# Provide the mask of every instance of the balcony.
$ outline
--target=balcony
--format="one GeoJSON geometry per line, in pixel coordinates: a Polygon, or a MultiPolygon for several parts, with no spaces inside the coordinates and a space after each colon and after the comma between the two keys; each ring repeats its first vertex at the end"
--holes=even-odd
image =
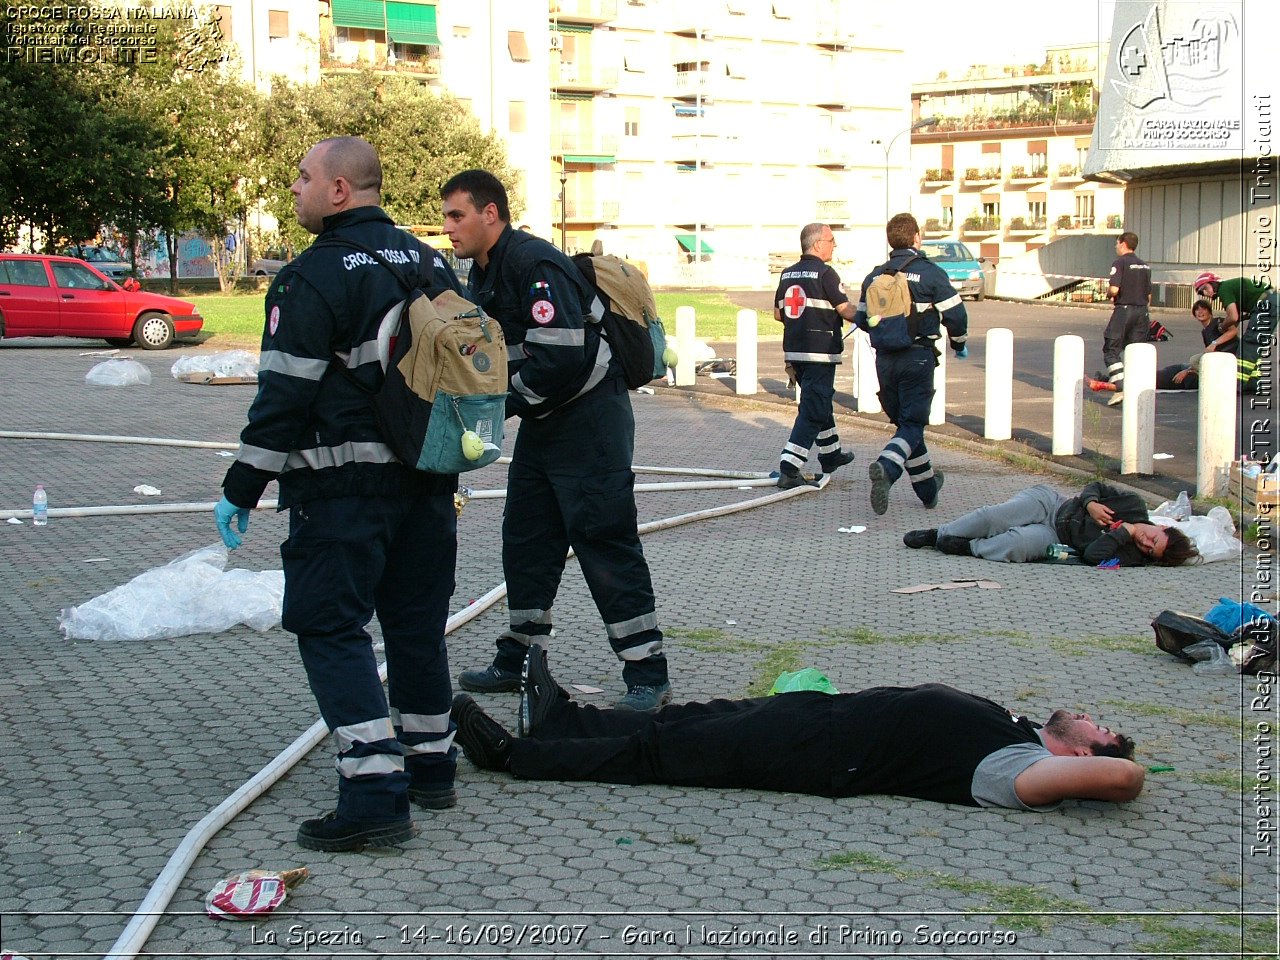
{"type": "Polygon", "coordinates": [[[575,161],[574,157],[587,157],[600,158],[594,162],[612,162],[617,154],[619,138],[615,135],[608,135],[593,131],[562,131],[552,139],[556,154],[565,157],[567,162],[592,162],[585,160],[575,161]]]}
{"type": "Polygon", "coordinates": [[[617,0],[549,0],[549,16],[566,23],[600,24],[616,19],[618,4],[617,0]]]}
{"type": "Polygon", "coordinates": [[[579,224],[588,223],[598,224],[614,222],[617,218],[619,211],[619,200],[591,197],[583,198],[569,197],[565,200],[564,211],[566,221],[579,224]]]}
{"type": "Polygon", "coordinates": [[[851,206],[848,200],[818,200],[815,220],[823,223],[843,222],[851,219],[851,206]]]}
{"type": "Polygon", "coordinates": [[[925,172],[922,182],[922,189],[938,189],[955,183],[955,173],[953,169],[947,168],[929,168],[925,172]]]}
{"type": "Polygon", "coordinates": [[[853,161],[853,152],[848,144],[840,142],[833,143],[825,142],[819,145],[817,149],[817,158],[815,162],[817,166],[829,169],[842,169],[851,165],[853,161]]]}
{"type": "Polygon", "coordinates": [[[945,222],[936,218],[930,218],[925,221],[923,233],[926,238],[936,238],[950,236],[953,232],[953,222],[949,221],[945,222]]]}
{"type": "Polygon", "coordinates": [[[1062,215],[1057,220],[1055,226],[1055,234],[1062,235],[1080,234],[1095,231],[1095,218],[1091,216],[1080,216],[1062,215]]]}
{"type": "Polygon", "coordinates": [[[819,20],[815,27],[812,42],[816,45],[834,49],[842,49],[852,47],[855,43],[856,35],[854,30],[845,19],[833,17],[827,17],[819,20]]]}
{"type": "Polygon", "coordinates": [[[1010,218],[1007,229],[1007,237],[1012,238],[1024,238],[1038,235],[1044,233],[1047,228],[1047,219],[1043,217],[1028,218],[1020,217],[1010,218]]]}
{"type": "Polygon", "coordinates": [[[1030,168],[1020,165],[1015,165],[1010,168],[1008,184],[1019,186],[1029,186],[1045,182],[1048,178],[1048,167],[1038,166],[1030,168]]]}
{"type": "Polygon", "coordinates": [[[1054,181],[1059,184],[1074,184],[1083,182],[1079,166],[1074,164],[1064,164],[1059,167],[1054,181]]]}
{"type": "Polygon", "coordinates": [[[962,184],[964,188],[990,186],[1002,183],[1002,174],[999,167],[981,170],[974,168],[967,168],[964,175],[962,184]]]}
{"type": "Polygon", "coordinates": [[[441,59],[439,54],[414,53],[427,48],[396,44],[397,56],[393,59],[387,58],[385,45],[367,42],[357,43],[346,41],[335,43],[333,53],[321,53],[320,64],[322,72],[328,75],[354,73],[369,66],[380,75],[403,74],[419,80],[427,81],[439,78],[441,74],[441,59]]]}
{"type": "Polygon", "coordinates": [[[990,215],[982,216],[974,215],[965,219],[962,228],[962,234],[966,237],[987,237],[999,233],[1001,228],[1001,220],[1000,216],[990,215]]]}
{"type": "Polygon", "coordinates": [[[713,74],[708,63],[704,63],[700,69],[682,69],[686,64],[676,64],[675,89],[675,97],[683,99],[690,99],[700,96],[704,98],[710,98],[713,92],[713,74]]]}
{"type": "Polygon", "coordinates": [[[560,61],[553,59],[551,67],[551,88],[559,92],[583,92],[594,93],[609,89],[617,85],[619,74],[618,66],[605,66],[593,63],[589,60],[575,61],[560,61]]]}

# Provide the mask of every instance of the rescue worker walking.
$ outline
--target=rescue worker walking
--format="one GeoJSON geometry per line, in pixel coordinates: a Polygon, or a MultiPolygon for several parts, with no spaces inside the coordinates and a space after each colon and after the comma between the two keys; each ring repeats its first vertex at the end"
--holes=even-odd
{"type": "Polygon", "coordinates": [[[1151,273],[1149,265],[1135,254],[1139,240],[1136,233],[1125,231],[1116,241],[1117,257],[1109,270],[1109,293],[1115,304],[1104,334],[1103,351],[1106,379],[1113,385],[1115,392],[1107,402],[1107,406],[1115,406],[1123,401],[1124,377],[1123,351],[1128,344],[1146,342],[1150,325],[1151,273]]]}
{"type": "Polygon", "coordinates": [[[523,664],[531,641],[546,645],[553,632],[552,610],[570,545],[574,550],[614,651],[622,661],[627,693],[615,704],[622,709],[654,710],[670,699],[671,691],[650,574],[638,536],[632,465],[635,425],[629,397],[618,363],[589,313],[596,294],[563,252],[533,234],[512,230],[505,187],[488,171],[470,170],[455,175],[442,187],[444,230],[459,257],[474,259],[469,281],[472,298],[500,322],[508,345],[510,380],[506,414],[522,417],[509,470],[503,525],[503,565],[508,591],[510,626],[497,640],[497,653],[489,667],[464,671],[458,678],[463,689],[484,692],[519,690],[523,664]]]}
{"type": "Polygon", "coordinates": [[[830,265],[836,243],[830,225],[812,222],[800,230],[801,260],[782,272],[775,296],[774,318],[784,324],[783,348],[785,361],[794,369],[800,400],[795,422],[781,455],[777,487],[788,490],[807,483],[800,471],[807,461],[809,448],[816,443],[821,470],[828,474],[853,461],[854,453],[842,451],[833,415],[835,367],[840,364],[843,347],[842,320],[853,320],[854,310],[842,288],[838,273],[830,265]]]}
{"type": "Polygon", "coordinates": [[[885,230],[891,253],[888,261],[873,270],[864,280],[854,322],[862,329],[871,332],[866,306],[866,292],[873,280],[887,270],[900,271],[907,279],[911,297],[911,313],[907,318],[911,341],[907,347],[893,351],[876,349],[876,370],[880,385],[879,398],[887,416],[896,428],[895,434],[867,469],[871,482],[870,503],[877,516],[887,512],[891,486],[906,471],[914,492],[927,509],[936,507],[944,478],[942,471],[934,469],[923,437],[934,395],[934,372],[939,356],[936,344],[945,325],[949,345],[958,360],[967,358],[967,311],[944,271],[920,253],[921,232],[915,217],[909,213],[899,213],[890,219],[885,230]]]}
{"type": "Polygon", "coordinates": [[[308,849],[334,852],[400,844],[413,835],[409,803],[435,809],[453,806],[456,757],[449,714],[452,694],[444,634],[456,568],[455,476],[421,473],[398,461],[379,433],[369,394],[382,382],[386,333],[408,293],[389,269],[348,244],[374,249],[424,288],[461,290],[456,278],[437,253],[397,227],[380,207],[382,171],[375,149],[357,137],[321,140],[302,160],[292,187],[299,223],[318,239],[273,278],[266,299],[258,390],[214,515],[225,545],[235,550],[267,483],[278,478],[280,507],[289,509],[289,536],[281,547],[285,583],[282,625],[295,634],[313,695],[336,742],[339,785],[336,812],[301,823],[297,842],[308,849]],[[381,624],[388,670],[389,703],[365,626],[375,612],[381,624]]]}

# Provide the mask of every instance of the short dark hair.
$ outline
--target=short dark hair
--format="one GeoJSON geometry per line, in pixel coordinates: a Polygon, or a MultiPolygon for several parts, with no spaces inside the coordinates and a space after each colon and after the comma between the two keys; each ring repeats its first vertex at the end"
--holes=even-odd
{"type": "Polygon", "coordinates": [[[1139,238],[1137,234],[1131,231],[1125,231],[1119,235],[1118,240],[1126,246],[1132,251],[1136,251],[1139,243],[1139,238]]]}
{"type": "Polygon", "coordinates": [[[915,217],[910,213],[900,213],[893,216],[888,222],[886,228],[887,241],[892,249],[899,249],[911,247],[915,237],[920,231],[919,225],[915,217]]]}
{"type": "Polygon", "coordinates": [[[1212,306],[1209,300],[1202,298],[1195,300],[1192,306],[1191,311],[1194,316],[1198,310],[1204,309],[1209,311],[1210,315],[1212,315],[1212,306]]]}
{"type": "Polygon", "coordinates": [[[510,222],[509,202],[505,188],[495,175],[485,170],[479,169],[468,169],[454,175],[441,187],[440,195],[443,200],[455,193],[462,192],[468,194],[470,201],[477,211],[482,210],[491,203],[496,206],[499,219],[506,224],[510,222]]]}
{"type": "Polygon", "coordinates": [[[1199,555],[1198,548],[1183,531],[1172,527],[1164,527],[1167,539],[1166,547],[1159,558],[1153,558],[1157,564],[1165,566],[1179,566],[1192,557],[1199,555]]]}
{"type": "Polygon", "coordinates": [[[1133,760],[1135,744],[1132,739],[1122,734],[1117,733],[1118,743],[1097,743],[1092,746],[1093,756],[1112,757],[1133,760]]]}

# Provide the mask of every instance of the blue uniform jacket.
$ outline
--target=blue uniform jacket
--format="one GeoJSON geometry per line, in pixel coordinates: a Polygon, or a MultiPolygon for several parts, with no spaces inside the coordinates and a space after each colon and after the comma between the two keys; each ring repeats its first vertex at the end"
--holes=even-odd
{"type": "Polygon", "coordinates": [[[266,322],[261,345],[258,391],[248,415],[236,460],[222,483],[228,500],[237,506],[254,507],[270,480],[279,478],[281,508],[315,498],[449,492],[456,488],[456,475],[430,475],[401,464],[381,438],[369,395],[330,363],[342,363],[367,391],[378,388],[383,378],[378,333],[383,332],[381,351],[386,352],[386,334],[408,292],[382,264],[349,246],[327,245],[324,241],[343,236],[377,251],[410,279],[430,288],[462,290],[455,276],[439,254],[396,226],[378,206],[350,209],[326,218],[315,243],[273,277],[265,300],[266,322]]]}
{"type": "Polygon", "coordinates": [[[507,223],[490,253],[487,267],[473,265],[469,279],[471,298],[500,323],[507,343],[510,381],[506,410],[508,416],[543,417],[597,386],[609,372],[612,352],[589,313],[596,293],[566,255],[548,242],[529,233],[514,230],[507,223]]]}
{"type": "Polygon", "coordinates": [[[967,312],[962,300],[944,271],[914,248],[900,248],[892,251],[888,261],[874,269],[863,281],[854,321],[859,328],[869,332],[865,302],[866,291],[871,282],[889,266],[899,269],[913,257],[918,258],[905,270],[917,318],[918,342],[922,340],[933,341],[941,337],[941,327],[946,327],[950,349],[961,350],[967,339],[967,312]]]}

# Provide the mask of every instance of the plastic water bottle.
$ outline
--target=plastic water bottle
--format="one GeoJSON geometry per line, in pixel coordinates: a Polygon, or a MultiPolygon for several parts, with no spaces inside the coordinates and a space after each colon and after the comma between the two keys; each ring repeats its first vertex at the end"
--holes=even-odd
{"type": "Polygon", "coordinates": [[[1179,494],[1173,506],[1172,515],[1175,520],[1181,521],[1185,521],[1190,519],[1192,515],[1192,510],[1187,491],[1183,490],[1179,494]]]}
{"type": "Polygon", "coordinates": [[[37,526],[47,525],[48,521],[48,508],[47,495],[42,484],[36,486],[33,497],[33,524],[37,526]]]}

